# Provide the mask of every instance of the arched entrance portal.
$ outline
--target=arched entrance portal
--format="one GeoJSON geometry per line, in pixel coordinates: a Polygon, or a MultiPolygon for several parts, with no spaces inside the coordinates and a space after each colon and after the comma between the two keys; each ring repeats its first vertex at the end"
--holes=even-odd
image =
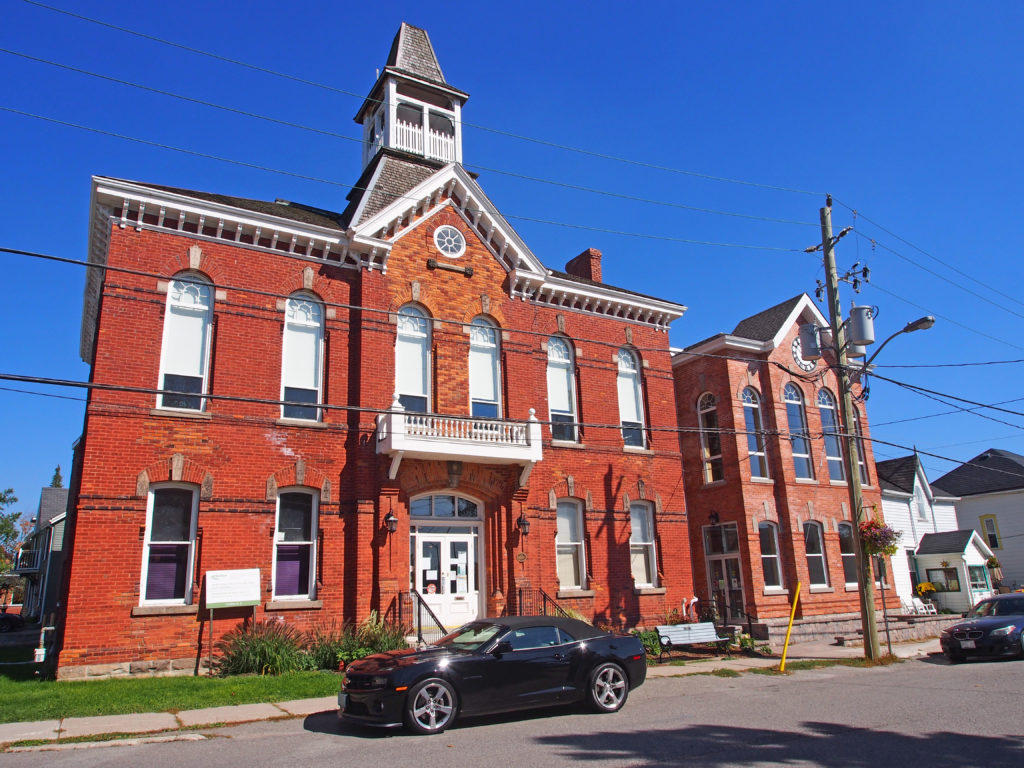
{"type": "Polygon", "coordinates": [[[482,615],[481,596],[485,593],[482,582],[483,566],[482,503],[464,496],[447,494],[433,494],[414,498],[410,505],[410,582],[445,627],[451,630],[482,615]]]}

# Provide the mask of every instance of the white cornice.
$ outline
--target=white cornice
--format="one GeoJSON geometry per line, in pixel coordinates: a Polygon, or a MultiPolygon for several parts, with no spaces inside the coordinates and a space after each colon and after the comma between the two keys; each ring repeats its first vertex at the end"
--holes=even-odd
{"type": "Polygon", "coordinates": [[[687,363],[701,358],[705,355],[725,351],[735,351],[760,354],[768,354],[775,348],[772,341],[759,341],[728,334],[720,334],[696,345],[685,349],[672,356],[673,367],[687,363]]]}
{"type": "Polygon", "coordinates": [[[780,345],[798,318],[806,314],[819,326],[828,326],[828,321],[807,294],[804,294],[782,324],[771,341],[771,348],[774,349],[780,345]]]}

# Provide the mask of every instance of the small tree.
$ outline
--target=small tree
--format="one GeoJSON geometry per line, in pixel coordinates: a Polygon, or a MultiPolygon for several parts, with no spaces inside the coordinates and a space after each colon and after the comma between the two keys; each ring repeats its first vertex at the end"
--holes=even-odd
{"type": "Polygon", "coordinates": [[[61,468],[59,464],[56,467],[56,468],[50,484],[50,488],[63,488],[63,480],[61,472],[61,468]]]}
{"type": "Polygon", "coordinates": [[[15,512],[4,512],[5,508],[18,501],[11,487],[0,492],[0,574],[8,573],[13,567],[15,553],[21,538],[21,533],[17,524],[21,513],[15,512]]]}

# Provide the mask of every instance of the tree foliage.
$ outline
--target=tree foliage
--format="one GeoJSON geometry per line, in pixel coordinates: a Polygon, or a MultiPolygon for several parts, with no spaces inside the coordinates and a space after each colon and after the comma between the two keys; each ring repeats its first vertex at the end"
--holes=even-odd
{"type": "Polygon", "coordinates": [[[56,467],[56,468],[50,484],[50,488],[63,488],[63,478],[61,472],[61,468],[59,464],[56,467]]]}
{"type": "Polygon", "coordinates": [[[21,538],[21,533],[18,523],[20,513],[3,511],[9,506],[18,502],[11,487],[0,492],[0,574],[9,572],[12,568],[15,554],[21,538]]]}

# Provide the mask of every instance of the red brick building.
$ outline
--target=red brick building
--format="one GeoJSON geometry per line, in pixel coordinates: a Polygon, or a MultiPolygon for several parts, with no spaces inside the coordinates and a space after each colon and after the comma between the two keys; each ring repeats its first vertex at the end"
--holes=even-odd
{"type": "MultiPolygon", "coordinates": [[[[379,78],[356,117],[365,137],[364,170],[340,213],[282,201],[267,202],[100,177],[94,178],[89,260],[105,269],[90,269],[83,314],[82,357],[92,365],[92,389],[76,460],[69,528],[73,543],[62,626],[61,677],[196,669],[207,650],[209,616],[203,601],[204,575],[211,570],[259,569],[261,597],[256,618],[279,617],[301,629],[329,620],[362,620],[372,609],[395,617],[410,600],[423,600],[449,628],[478,615],[530,611],[541,592],[599,622],[619,627],[659,621],[694,593],[667,328],[686,308],[602,283],[600,251],[586,250],[558,272],[544,267],[461,164],[461,109],[468,95],[447,84],[425,31],[403,24],[379,78]]],[[[212,631],[216,639],[254,609],[218,610],[212,631]]]]}
{"type": "MultiPolygon", "coordinates": [[[[824,327],[828,323],[808,296],[800,295],[741,321],[734,330],[691,345],[673,357],[692,548],[696,593],[706,605],[712,602],[724,620],[745,625],[749,622],[759,634],[785,632],[796,582],[802,583],[798,612],[803,636],[827,636],[860,627],[853,525],[845,473],[839,395],[829,357],[814,362],[801,356],[798,328],[809,321],[824,327]]],[[[870,440],[860,440],[859,463],[865,507],[882,508],[870,440]]],[[[862,405],[855,405],[862,437],[870,437],[862,405]]]]}

